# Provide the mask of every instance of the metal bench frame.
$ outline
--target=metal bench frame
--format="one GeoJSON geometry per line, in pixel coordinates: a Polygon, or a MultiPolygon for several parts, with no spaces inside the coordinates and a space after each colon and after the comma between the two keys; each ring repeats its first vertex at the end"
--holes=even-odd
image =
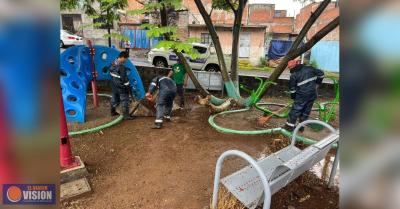
{"type": "MultiPolygon", "coordinates": [[[[212,204],[212,209],[217,209],[219,187],[222,165],[226,157],[234,156],[239,157],[247,161],[256,171],[261,181],[263,188],[263,192],[264,198],[261,198],[254,207],[263,201],[264,203],[263,209],[269,209],[270,207],[272,194],[278,191],[296,178],[317,163],[313,161],[307,165],[301,164],[296,159],[296,157],[300,158],[302,154],[308,155],[304,151],[310,147],[308,147],[282,164],[272,168],[273,172],[268,179],[262,168],[259,166],[258,162],[244,152],[236,150],[230,150],[223,153],[217,161],[215,172],[213,195],[212,204]],[[293,175],[294,171],[290,173],[292,165],[295,170],[300,168],[304,171],[297,175],[293,175]]],[[[321,146],[325,145],[324,141],[330,137],[334,137],[337,138],[339,133],[330,125],[321,121],[315,120],[308,120],[299,124],[294,131],[292,136],[291,143],[289,146],[271,155],[275,155],[282,154],[287,149],[295,148],[296,150],[295,144],[298,132],[300,128],[308,124],[319,124],[329,129],[332,133],[331,135],[319,142],[321,146]]],[[[328,187],[332,186],[338,165],[339,150],[337,150],[329,179],[328,187]]],[[[321,153],[314,150],[318,154],[322,154],[326,155],[326,153],[321,153]]],[[[324,150],[324,151],[328,152],[330,149],[324,150]]],[[[317,156],[321,158],[321,155],[317,156]]],[[[339,141],[338,139],[335,143],[339,141]]]]}

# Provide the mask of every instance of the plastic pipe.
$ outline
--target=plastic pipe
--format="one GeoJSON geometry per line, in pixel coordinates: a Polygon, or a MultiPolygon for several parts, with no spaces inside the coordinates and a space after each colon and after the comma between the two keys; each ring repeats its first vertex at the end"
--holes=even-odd
{"type": "MultiPolygon", "coordinates": [[[[234,113],[238,113],[248,111],[251,109],[249,108],[245,108],[247,109],[232,110],[223,112],[213,115],[210,116],[208,121],[211,126],[219,132],[224,133],[232,134],[249,135],[260,135],[277,134],[281,134],[286,137],[290,138],[294,135],[290,132],[286,130],[281,128],[277,128],[261,130],[250,131],[236,130],[223,127],[220,126],[215,123],[215,118],[218,116],[226,114],[234,113]]],[[[311,145],[316,143],[316,141],[305,137],[300,136],[296,136],[296,140],[301,142],[307,145],[311,145]]],[[[337,148],[337,147],[336,143],[333,147],[333,148],[337,148]]]]}
{"type": "MultiPolygon", "coordinates": [[[[114,120],[109,122],[105,124],[100,125],[96,127],[72,132],[69,133],[70,136],[75,136],[92,133],[98,132],[106,128],[108,128],[117,124],[123,121],[123,116],[121,115],[114,119],[114,120]]],[[[98,96],[108,97],[110,98],[113,96],[106,94],[98,94],[98,96]]],[[[89,94],[87,95],[91,95],[93,94],[89,94]]]]}

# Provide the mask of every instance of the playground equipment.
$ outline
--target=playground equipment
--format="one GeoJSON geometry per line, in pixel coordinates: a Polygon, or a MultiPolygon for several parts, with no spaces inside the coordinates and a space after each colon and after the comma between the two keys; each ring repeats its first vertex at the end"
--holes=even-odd
{"type": "MultiPolygon", "coordinates": [[[[67,121],[85,123],[86,96],[88,85],[93,79],[93,75],[91,67],[90,48],[82,45],[80,46],[76,46],[69,48],[62,53],[60,59],[60,67],[61,75],[60,79],[65,110],[67,121]]],[[[96,52],[94,56],[94,63],[96,66],[96,74],[99,81],[111,79],[108,68],[118,56],[119,52],[118,49],[95,45],[93,47],[96,52]]],[[[140,100],[144,98],[145,92],[141,79],[135,67],[131,61],[127,60],[125,64],[128,69],[128,77],[130,81],[132,94],[136,100],[140,100]]]]}
{"type": "Polygon", "coordinates": [[[80,164],[79,160],[76,159],[72,154],[69,138],[68,131],[65,114],[64,113],[64,106],[62,97],[60,97],[60,148],[60,164],[62,169],[67,169],[79,166],[80,164]]]}
{"type": "MultiPolygon", "coordinates": [[[[287,118],[291,107],[292,103],[287,104],[269,103],[257,103],[260,99],[258,92],[263,92],[267,85],[263,80],[258,78],[261,83],[256,91],[251,91],[252,93],[251,95],[254,106],[259,110],[267,114],[273,115],[275,117],[283,118],[287,118]],[[273,111],[267,108],[268,105],[277,106],[283,107],[282,111],[279,111],[279,113],[273,111]]],[[[319,119],[327,123],[328,123],[335,118],[336,107],[339,103],[340,96],[339,87],[339,83],[335,78],[331,77],[325,77],[328,79],[332,80],[334,88],[335,96],[334,100],[329,102],[321,102],[323,103],[316,102],[317,108],[314,108],[313,111],[319,111],[319,119]]],[[[312,124],[311,127],[314,127],[315,130],[319,130],[323,128],[316,124],[312,124]]],[[[243,86],[240,88],[245,89],[245,91],[249,91],[249,89],[243,86]]],[[[275,83],[269,82],[269,84],[277,85],[275,83]]]]}
{"type": "MultiPolygon", "coordinates": [[[[210,116],[208,121],[211,126],[218,131],[222,133],[238,134],[245,135],[252,135],[275,134],[281,134],[287,137],[292,137],[292,133],[284,129],[280,128],[276,128],[270,129],[249,131],[245,130],[237,130],[223,127],[215,123],[215,118],[220,116],[237,113],[246,112],[252,110],[253,104],[255,108],[274,117],[283,118],[287,118],[292,103],[287,104],[271,103],[258,103],[260,99],[261,94],[265,89],[269,85],[276,85],[272,82],[265,81],[259,78],[257,78],[260,82],[260,84],[256,91],[252,90],[242,85],[240,87],[251,94],[249,101],[252,105],[248,108],[241,109],[237,110],[232,110],[226,111],[216,114],[210,116]],[[281,107],[280,111],[274,111],[264,107],[262,107],[266,105],[271,105],[281,107]]],[[[316,102],[317,108],[313,108],[313,111],[319,111],[319,119],[328,124],[336,115],[336,108],[339,103],[340,96],[339,93],[339,85],[336,79],[331,77],[326,77],[332,80],[334,84],[335,97],[333,101],[320,103],[316,102]]],[[[316,143],[314,140],[299,136],[296,136],[297,140],[309,145],[316,143]]],[[[314,131],[319,131],[324,127],[319,124],[315,123],[309,125],[314,131]]]]}
{"type": "MultiPolygon", "coordinates": [[[[309,120],[301,123],[297,126],[291,138],[291,144],[287,147],[271,155],[256,161],[245,153],[237,150],[230,150],[223,153],[219,158],[216,165],[212,205],[212,209],[217,209],[219,185],[220,181],[233,195],[249,209],[254,209],[264,201],[263,209],[269,209],[272,195],[287,185],[324,158],[327,154],[333,145],[339,143],[339,132],[328,124],[317,120],[309,120]],[[319,124],[329,129],[332,133],[321,141],[302,150],[295,146],[298,130],[306,124],[319,124]],[[225,158],[231,156],[241,157],[252,165],[248,166],[220,180],[221,169],[225,158]]],[[[329,180],[328,187],[332,186],[338,165],[338,155],[339,151],[337,149],[329,180]]]]}

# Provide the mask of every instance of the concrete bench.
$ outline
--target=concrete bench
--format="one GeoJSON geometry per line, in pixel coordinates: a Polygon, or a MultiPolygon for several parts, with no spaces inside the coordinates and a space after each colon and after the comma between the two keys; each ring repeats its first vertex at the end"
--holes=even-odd
{"type": "MultiPolygon", "coordinates": [[[[324,158],[334,144],[338,143],[339,139],[339,132],[328,124],[317,120],[309,120],[303,122],[297,126],[293,133],[291,144],[287,147],[262,159],[256,161],[245,153],[237,150],[230,150],[223,153],[220,157],[217,162],[214,183],[214,187],[212,205],[213,209],[217,208],[219,184],[221,182],[235,197],[249,209],[254,209],[264,201],[264,209],[269,209],[272,195],[284,187],[324,158]],[[298,131],[302,126],[313,123],[322,125],[330,130],[331,134],[318,142],[302,150],[295,146],[298,131]],[[236,156],[244,159],[251,164],[238,171],[221,179],[219,179],[223,161],[227,156],[236,156]]],[[[331,186],[335,175],[338,163],[338,154],[336,154],[328,185],[331,186]]]]}

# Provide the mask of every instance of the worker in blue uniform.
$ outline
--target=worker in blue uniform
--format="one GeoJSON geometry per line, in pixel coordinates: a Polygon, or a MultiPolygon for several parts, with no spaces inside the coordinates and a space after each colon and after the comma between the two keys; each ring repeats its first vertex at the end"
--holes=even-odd
{"type": "MultiPolygon", "coordinates": [[[[295,129],[297,120],[299,120],[299,124],[300,123],[308,119],[312,109],[314,102],[317,98],[317,86],[321,84],[323,80],[324,76],[324,72],[322,70],[316,69],[311,66],[307,66],[302,64],[298,64],[298,61],[294,60],[288,61],[288,67],[290,70],[291,75],[290,76],[289,86],[291,97],[294,101],[293,105],[290,112],[286,123],[283,128],[289,131],[293,131],[295,129]]],[[[304,127],[299,130],[304,131],[304,127]]]]}

